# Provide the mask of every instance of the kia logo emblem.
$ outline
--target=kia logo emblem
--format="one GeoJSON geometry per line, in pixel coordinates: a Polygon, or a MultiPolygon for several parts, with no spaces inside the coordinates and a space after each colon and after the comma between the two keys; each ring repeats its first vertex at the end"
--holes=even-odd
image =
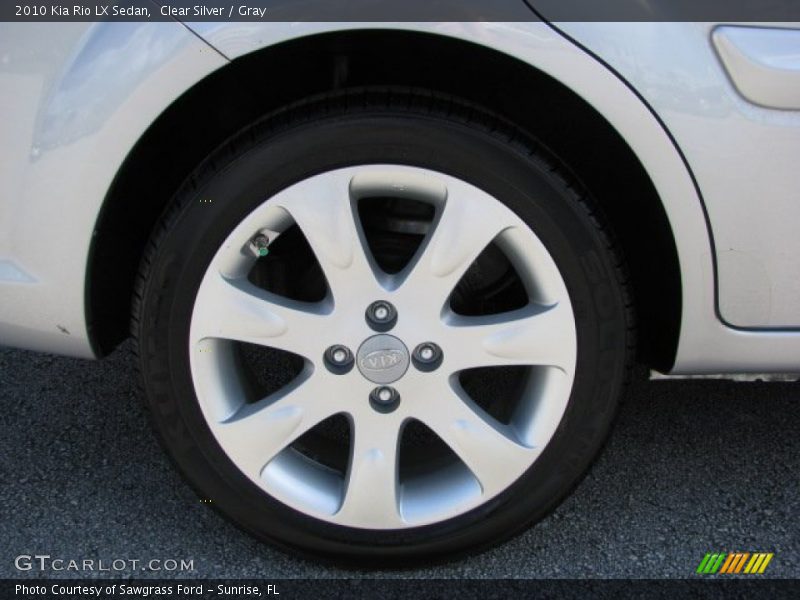
{"type": "Polygon", "coordinates": [[[382,371],[390,369],[401,363],[404,357],[404,353],[399,350],[388,349],[373,351],[367,354],[360,359],[360,365],[363,369],[371,371],[382,371]]]}

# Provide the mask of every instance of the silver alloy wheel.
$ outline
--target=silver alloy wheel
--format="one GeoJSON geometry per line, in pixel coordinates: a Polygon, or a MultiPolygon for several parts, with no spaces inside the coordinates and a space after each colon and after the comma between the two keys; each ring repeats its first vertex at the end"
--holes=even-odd
{"type": "Polygon", "coordinates": [[[342,526],[371,529],[399,529],[444,521],[481,505],[510,487],[537,459],[561,422],[572,388],[577,352],[575,319],[564,281],[548,251],[529,227],[503,203],[465,181],[426,169],[395,165],[369,165],[335,170],[310,177],[265,200],[238,225],[215,254],[199,287],[191,319],[189,346],[193,384],[204,416],[219,445],[239,470],[269,495],[303,513],[342,526]],[[409,198],[435,206],[433,226],[407,267],[392,276],[380,270],[368,249],[355,205],[376,197],[409,198]],[[326,278],[329,294],[319,303],[298,302],[266,291],[249,282],[248,274],[257,260],[250,243],[259,232],[272,241],[295,223],[305,236],[326,278]],[[377,386],[356,367],[341,375],[327,369],[322,359],[327,349],[341,344],[356,354],[369,339],[385,335],[396,339],[391,351],[399,354],[429,342],[441,348],[441,365],[427,372],[410,365],[390,385],[400,395],[395,409],[379,413],[368,400],[377,386]],[[529,298],[526,307],[503,313],[477,317],[458,315],[450,309],[450,294],[474,260],[492,241],[504,252],[520,277],[529,298]],[[301,374],[284,389],[251,403],[228,346],[237,341],[289,351],[306,360],[301,374]],[[522,365],[534,369],[507,425],[488,416],[461,388],[457,374],[469,368],[522,365]],[[404,426],[413,419],[423,423],[450,447],[457,459],[430,474],[400,477],[398,445],[404,426]],[[343,474],[319,464],[291,446],[302,435],[334,415],[346,415],[352,430],[348,469],[343,474]],[[365,309],[376,301],[388,301],[397,310],[397,322],[388,334],[376,334],[364,320],[365,309]]]}

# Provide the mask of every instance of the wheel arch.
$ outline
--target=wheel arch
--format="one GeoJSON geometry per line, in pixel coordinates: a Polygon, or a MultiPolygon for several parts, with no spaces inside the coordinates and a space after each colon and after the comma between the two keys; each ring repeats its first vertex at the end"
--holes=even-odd
{"type": "Polygon", "coordinates": [[[273,109],[317,93],[353,86],[376,85],[408,86],[449,94],[481,105],[519,125],[539,139],[573,171],[603,209],[627,259],[639,319],[640,357],[649,366],[668,371],[674,361],[680,332],[682,305],[681,270],[672,226],[654,184],[635,152],[606,118],[571,89],[532,65],[486,46],[436,34],[402,30],[352,30],[321,33],[286,41],[242,56],[203,79],[170,105],[152,124],[130,152],[108,192],[96,226],[89,259],[86,296],[87,319],[95,347],[104,354],[126,337],[135,278],[143,249],[164,208],[187,175],[212,150],[249,123],[273,109]]]}

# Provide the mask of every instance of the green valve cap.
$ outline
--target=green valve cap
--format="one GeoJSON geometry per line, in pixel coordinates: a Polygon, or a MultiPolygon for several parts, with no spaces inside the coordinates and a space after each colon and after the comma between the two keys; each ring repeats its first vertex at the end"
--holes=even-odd
{"type": "Polygon", "coordinates": [[[251,248],[254,253],[257,257],[266,257],[269,253],[268,244],[269,246],[269,240],[264,234],[259,234],[254,237],[250,242],[251,248]]]}

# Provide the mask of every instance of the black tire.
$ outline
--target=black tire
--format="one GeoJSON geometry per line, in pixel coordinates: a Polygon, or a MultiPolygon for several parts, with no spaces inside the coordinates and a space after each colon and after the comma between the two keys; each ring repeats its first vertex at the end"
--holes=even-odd
{"type": "Polygon", "coordinates": [[[543,148],[497,116],[448,98],[406,90],[362,89],[316,98],[273,114],[227,142],[203,163],[177,193],[153,235],[143,260],[136,290],[133,325],[145,398],[163,445],[196,492],[243,529],[260,538],[296,552],[351,563],[396,566],[438,558],[448,558],[493,545],[523,530],[547,514],[579,481],[600,450],[609,431],[628,372],[633,341],[632,313],[621,262],[588,197],[567,181],[564,169],[543,148]],[[230,462],[213,437],[199,409],[190,374],[187,342],[190,313],[198,286],[215,251],[236,224],[262,200],[303,178],[331,169],[366,163],[395,163],[424,167],[464,179],[505,203],[532,228],[551,253],[565,281],[575,313],[578,345],[577,371],[566,413],[545,451],[527,472],[503,493],[478,508],[444,522],[411,529],[375,532],[341,527],[298,513],[259,490],[230,462]],[[199,202],[213,195],[213,204],[199,202]]]}

